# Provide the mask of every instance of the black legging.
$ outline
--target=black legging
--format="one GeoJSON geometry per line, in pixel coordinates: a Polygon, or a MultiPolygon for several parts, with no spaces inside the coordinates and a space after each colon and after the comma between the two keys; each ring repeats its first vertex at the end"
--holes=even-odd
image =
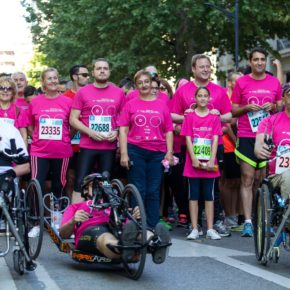
{"type": "Polygon", "coordinates": [[[81,185],[85,176],[86,176],[94,171],[94,167],[97,161],[97,171],[100,173],[107,171],[111,173],[115,158],[115,150],[97,150],[91,149],[81,148],[78,158],[76,171],[76,177],[74,187],[74,191],[79,192],[81,191],[81,185]]]}

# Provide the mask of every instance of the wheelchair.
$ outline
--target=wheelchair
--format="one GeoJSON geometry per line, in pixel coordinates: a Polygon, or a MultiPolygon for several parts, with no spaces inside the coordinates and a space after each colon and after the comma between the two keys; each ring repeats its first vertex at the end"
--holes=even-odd
{"type": "Polygon", "coordinates": [[[24,274],[25,270],[30,271],[35,270],[37,265],[34,261],[38,256],[41,249],[43,234],[43,214],[42,195],[41,188],[37,180],[33,179],[29,182],[26,191],[19,188],[19,179],[9,180],[4,174],[0,175],[0,210],[2,213],[1,219],[5,220],[5,225],[4,242],[5,249],[0,252],[0,257],[6,256],[12,247],[13,255],[13,260],[14,270],[20,275],[24,274]],[[34,226],[39,226],[40,232],[38,236],[34,238],[30,238],[28,234],[29,232],[34,226]],[[10,242],[11,237],[14,240],[13,248],[10,242]]]}
{"type": "Polygon", "coordinates": [[[289,244],[290,231],[286,227],[286,223],[290,213],[289,200],[285,200],[281,195],[279,189],[273,188],[267,178],[265,178],[262,183],[261,187],[257,191],[255,208],[254,211],[254,232],[255,252],[257,261],[265,266],[270,261],[271,261],[277,264],[280,256],[280,250],[281,244],[286,251],[290,251],[289,244]]]}
{"type": "Polygon", "coordinates": [[[82,186],[82,195],[85,196],[89,193],[92,197],[92,203],[90,206],[91,215],[93,210],[106,210],[109,217],[109,226],[111,231],[120,242],[117,246],[109,245],[107,246],[114,252],[122,253],[122,250],[135,250],[135,257],[139,258],[127,261],[123,260],[121,255],[120,259],[111,259],[100,254],[96,255],[91,253],[81,251],[75,248],[73,240],[65,240],[61,238],[56,228],[51,225],[51,217],[45,217],[44,219],[49,235],[60,251],[71,255],[72,259],[84,263],[96,263],[110,265],[122,264],[128,277],[135,280],[139,279],[143,272],[146,260],[147,248],[154,250],[154,247],[166,247],[171,244],[163,244],[158,240],[152,240],[149,247],[149,241],[147,241],[146,215],[142,199],[139,192],[135,186],[131,184],[124,186],[120,180],[116,179],[109,181],[109,175],[106,171],[103,174],[95,173],[84,178],[82,186]],[[138,239],[133,246],[126,246],[122,244],[121,238],[123,230],[123,225],[128,221],[132,221],[137,225],[138,239]],[[133,215],[133,208],[139,206],[140,218],[136,219],[133,215]]]}

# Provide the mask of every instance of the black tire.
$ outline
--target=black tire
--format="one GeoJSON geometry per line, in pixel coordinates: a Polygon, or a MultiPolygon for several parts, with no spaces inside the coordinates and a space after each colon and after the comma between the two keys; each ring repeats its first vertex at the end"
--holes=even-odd
{"type": "Polygon", "coordinates": [[[26,245],[27,251],[31,259],[35,260],[39,256],[41,249],[43,237],[44,225],[44,212],[42,192],[39,182],[35,179],[32,179],[29,183],[25,194],[26,222],[25,226],[26,236],[26,245]],[[39,226],[39,237],[29,238],[28,235],[29,231],[35,226],[39,226]]]}
{"type": "Polygon", "coordinates": [[[146,223],[146,216],[142,198],[137,188],[133,184],[129,184],[124,187],[122,197],[123,201],[122,206],[122,212],[125,217],[132,221],[137,225],[138,233],[138,243],[140,247],[136,252],[136,256],[140,257],[138,260],[131,263],[123,261],[123,263],[127,276],[132,279],[136,280],[142,275],[145,264],[146,259],[147,247],[145,246],[147,239],[146,234],[147,230],[146,223]],[[133,218],[131,214],[130,215],[131,209],[136,206],[139,206],[140,214],[141,218],[137,220],[133,218]]]}
{"type": "Polygon", "coordinates": [[[13,261],[14,269],[18,274],[22,275],[24,274],[25,264],[25,259],[24,254],[20,251],[22,250],[17,250],[13,251],[13,261]]]}
{"type": "Polygon", "coordinates": [[[111,182],[111,186],[112,186],[115,191],[116,189],[116,191],[119,197],[120,196],[121,198],[124,188],[124,186],[122,182],[118,179],[113,179],[111,182]]]}
{"type": "Polygon", "coordinates": [[[257,192],[255,208],[254,230],[254,235],[255,249],[256,257],[259,262],[262,261],[263,255],[264,257],[265,236],[265,229],[266,225],[265,218],[265,201],[264,194],[261,188],[259,188],[257,192]]]}

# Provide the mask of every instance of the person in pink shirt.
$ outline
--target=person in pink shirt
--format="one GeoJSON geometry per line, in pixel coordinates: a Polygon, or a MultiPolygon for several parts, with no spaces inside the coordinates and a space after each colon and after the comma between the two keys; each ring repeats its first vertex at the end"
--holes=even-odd
{"type": "Polygon", "coordinates": [[[281,94],[282,96],[281,86],[278,79],[266,73],[266,60],[267,54],[265,50],[261,48],[254,48],[249,55],[249,62],[251,69],[251,73],[238,79],[234,88],[232,96],[233,116],[238,118],[238,129],[237,136],[238,138],[235,153],[239,160],[241,172],[241,185],[240,190],[245,218],[245,222],[242,234],[243,237],[249,237],[253,236],[253,229],[251,216],[252,214],[252,207],[253,195],[256,191],[262,179],[265,175],[265,169],[266,163],[258,159],[254,153],[254,147],[256,134],[260,121],[270,115],[275,108],[281,108],[281,94]]]}
{"type": "Polygon", "coordinates": [[[289,137],[290,131],[290,84],[283,89],[283,104],[285,107],[284,111],[273,115],[266,118],[260,122],[257,132],[254,152],[257,157],[262,160],[270,160],[269,165],[269,180],[273,188],[280,188],[281,194],[284,199],[289,199],[290,177],[290,141],[289,137]],[[270,149],[269,144],[265,143],[265,137],[272,140],[272,144],[275,147],[270,149]]]}
{"type": "Polygon", "coordinates": [[[27,132],[28,122],[27,117],[24,111],[16,105],[15,105],[14,101],[17,91],[14,81],[10,77],[0,78],[0,118],[13,125],[19,130],[22,137],[27,147],[27,132]]]}
{"type": "MultiPolygon", "coordinates": [[[[224,88],[212,82],[211,81],[211,62],[209,57],[203,54],[197,54],[192,57],[191,63],[194,80],[188,82],[179,88],[175,93],[173,97],[173,104],[171,114],[173,121],[178,124],[182,123],[186,114],[193,111],[196,104],[195,93],[199,86],[206,86],[210,93],[210,99],[208,103],[208,108],[210,109],[210,113],[218,115],[221,123],[226,123],[230,121],[232,116],[231,111],[231,103],[224,88]]],[[[215,207],[214,214],[214,226],[221,236],[230,236],[230,231],[228,231],[224,225],[222,217],[222,209],[220,201],[220,195],[218,183],[218,179],[216,179],[214,206],[215,207]]],[[[220,136],[218,142],[217,158],[219,163],[220,171],[223,167],[223,147],[222,136],[220,136]]],[[[200,222],[201,224],[201,217],[200,222]]]]}
{"type": "Polygon", "coordinates": [[[81,201],[81,184],[84,177],[93,171],[97,160],[98,172],[107,171],[111,173],[115,158],[115,154],[117,146],[118,128],[118,119],[125,97],[124,92],[114,84],[108,82],[110,75],[110,69],[108,60],[101,58],[94,61],[94,66],[92,74],[95,79],[93,83],[85,86],[79,89],[74,100],[70,117],[70,125],[81,133],[80,142],[80,152],[78,157],[76,178],[74,186],[74,190],[72,196],[72,203],[81,201]]]}
{"type": "Polygon", "coordinates": [[[161,161],[165,158],[173,165],[173,127],[169,111],[166,104],[161,100],[152,95],[152,84],[151,75],[144,70],[140,70],[135,75],[134,80],[141,96],[126,103],[120,117],[119,126],[120,124],[120,150],[121,158],[120,162],[122,166],[128,169],[128,181],[137,187],[143,199],[145,207],[148,227],[153,229],[159,221],[160,193],[163,171],[161,161]]]}
{"type": "MultiPolygon", "coordinates": [[[[44,184],[49,172],[51,172],[51,177],[52,185],[51,189],[54,195],[59,198],[62,194],[66,183],[66,175],[69,159],[72,154],[72,149],[70,143],[69,116],[72,104],[72,100],[66,96],[60,95],[57,90],[57,86],[59,81],[58,76],[58,71],[54,68],[47,68],[42,72],[41,77],[42,88],[45,93],[38,96],[32,99],[28,109],[29,131],[32,132],[32,141],[30,153],[31,155],[31,164],[32,178],[36,178],[40,184],[44,194],[45,190],[44,184]]],[[[32,228],[33,233],[37,234],[37,228],[34,232],[32,228]]]]}
{"type": "Polygon", "coordinates": [[[220,173],[217,166],[217,161],[216,157],[218,144],[218,137],[222,135],[221,126],[218,116],[211,114],[208,105],[210,98],[210,92],[207,87],[200,87],[195,91],[196,107],[193,112],[186,115],[182,126],[181,135],[186,137],[187,152],[184,170],[184,176],[188,177],[189,183],[189,206],[191,219],[192,229],[191,233],[187,237],[187,239],[196,239],[199,237],[198,222],[198,203],[200,192],[203,192],[205,203],[205,208],[207,223],[207,238],[216,240],[221,238],[219,234],[213,228],[213,220],[214,210],[213,206],[214,194],[214,184],[215,178],[219,177],[220,173]]]}
{"type": "Polygon", "coordinates": [[[27,80],[26,75],[22,72],[14,72],[11,76],[16,85],[17,89],[17,93],[15,99],[15,104],[19,107],[24,110],[27,110],[28,108],[28,104],[25,99],[24,96],[24,91],[28,83],[27,80]]]}

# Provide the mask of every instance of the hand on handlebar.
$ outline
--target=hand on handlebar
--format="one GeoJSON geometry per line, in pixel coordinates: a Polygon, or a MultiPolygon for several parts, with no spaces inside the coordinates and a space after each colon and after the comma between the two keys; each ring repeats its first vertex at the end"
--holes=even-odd
{"type": "Polygon", "coordinates": [[[87,221],[89,219],[89,215],[86,211],[82,210],[77,210],[75,213],[75,214],[73,218],[73,222],[76,223],[87,221]]]}

